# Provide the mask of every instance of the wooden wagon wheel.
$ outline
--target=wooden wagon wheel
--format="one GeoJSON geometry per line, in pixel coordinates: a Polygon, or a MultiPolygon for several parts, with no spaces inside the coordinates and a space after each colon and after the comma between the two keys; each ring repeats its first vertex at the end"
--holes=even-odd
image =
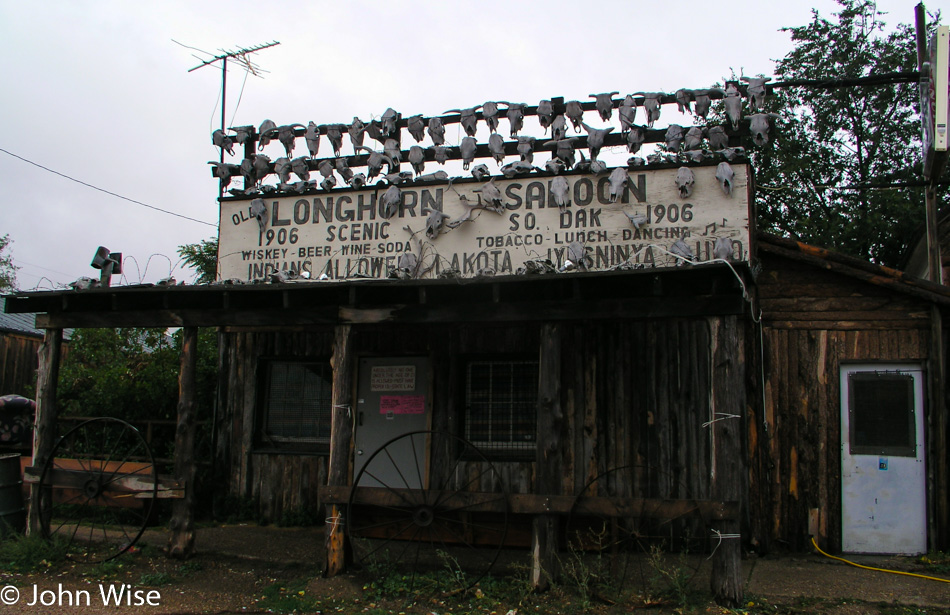
{"type": "Polygon", "coordinates": [[[500,474],[486,456],[467,440],[445,432],[417,431],[398,436],[385,443],[369,457],[355,478],[348,503],[346,525],[356,563],[384,578],[397,579],[395,586],[410,600],[421,595],[458,592],[472,588],[488,573],[498,558],[508,530],[508,498],[500,474]],[[428,450],[429,443],[445,460],[427,471],[426,464],[418,462],[418,452],[428,450]]]}
{"type": "Polygon", "coordinates": [[[691,584],[703,561],[698,555],[705,552],[708,545],[708,531],[705,520],[690,509],[689,500],[680,501],[661,498],[634,498],[629,492],[631,473],[651,473],[646,466],[628,465],[611,469],[593,478],[579,491],[565,525],[566,560],[564,564],[568,574],[584,575],[583,583],[595,597],[609,603],[623,600],[632,592],[646,594],[668,590],[683,591],[691,584]],[[691,510],[688,518],[682,514],[684,510],[691,510]]]}
{"type": "Polygon", "coordinates": [[[48,538],[56,537],[66,540],[70,559],[91,563],[103,562],[117,557],[132,547],[144,531],[155,501],[158,483],[153,455],[145,439],[135,427],[120,419],[104,417],[85,421],[66,432],[56,443],[39,479],[40,497],[40,518],[43,535],[48,538]]]}

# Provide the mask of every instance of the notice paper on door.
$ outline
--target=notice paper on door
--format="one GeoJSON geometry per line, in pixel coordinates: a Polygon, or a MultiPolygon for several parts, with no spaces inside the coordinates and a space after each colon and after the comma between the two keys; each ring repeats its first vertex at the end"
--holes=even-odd
{"type": "Polygon", "coordinates": [[[380,396],[380,414],[424,414],[425,395],[390,395],[390,396],[380,396]]]}
{"type": "Polygon", "coordinates": [[[413,365],[386,365],[384,366],[373,366],[371,373],[371,391],[377,392],[413,391],[416,386],[416,367],[413,365]]]}

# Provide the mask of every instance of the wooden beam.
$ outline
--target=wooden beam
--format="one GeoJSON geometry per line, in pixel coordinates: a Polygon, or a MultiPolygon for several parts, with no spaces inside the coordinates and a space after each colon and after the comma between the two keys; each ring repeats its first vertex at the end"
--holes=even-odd
{"type": "Polygon", "coordinates": [[[195,486],[196,464],[194,447],[196,431],[196,376],[198,331],[196,327],[185,327],[182,332],[183,336],[180,365],[178,413],[175,441],[174,475],[184,487],[184,497],[173,502],[172,507],[172,515],[169,525],[171,532],[168,545],[168,556],[184,559],[191,556],[194,552],[195,536],[195,486]]]}
{"type": "MultiPolygon", "coordinates": [[[[562,466],[560,462],[561,434],[563,427],[563,414],[560,400],[562,324],[546,323],[541,328],[537,417],[537,459],[534,492],[544,495],[559,495],[561,483],[562,466]]],[[[531,579],[533,587],[540,591],[548,589],[553,581],[557,580],[559,517],[555,514],[547,513],[534,516],[532,527],[532,562],[531,579]]]]}
{"type": "MultiPolygon", "coordinates": [[[[337,487],[349,484],[352,437],[353,433],[352,414],[353,361],[352,350],[352,331],[350,325],[340,325],[335,328],[333,351],[331,362],[333,371],[330,452],[328,463],[327,480],[328,487],[337,487]]],[[[325,526],[326,560],[324,576],[332,577],[344,571],[350,556],[346,551],[346,541],[344,540],[343,507],[335,503],[326,506],[327,521],[325,526]]]]}
{"type": "MultiPolygon", "coordinates": [[[[137,498],[150,498],[154,483],[145,475],[135,474],[133,470],[117,477],[110,478],[102,490],[106,493],[125,494],[132,494],[137,498]]],[[[90,477],[90,471],[83,468],[77,460],[74,469],[50,469],[47,474],[47,483],[56,487],[77,489],[82,490],[90,477]]],[[[157,481],[158,485],[155,497],[161,499],[171,499],[183,497],[183,486],[175,478],[158,476],[157,481]]],[[[30,484],[39,483],[42,473],[42,467],[28,466],[24,471],[23,481],[30,484]]],[[[148,467],[148,464],[135,464],[142,466],[148,467]]]]}
{"type": "MultiPolygon", "coordinates": [[[[536,515],[541,514],[574,515],[587,515],[600,517],[674,519],[694,515],[711,521],[728,520],[739,520],[739,503],[707,500],[687,500],[585,496],[577,498],[573,496],[548,496],[532,494],[512,494],[507,497],[507,511],[512,514],[536,515]]],[[[443,502],[448,507],[469,512],[485,512],[500,513],[505,511],[505,502],[500,493],[480,492],[446,492],[434,490],[427,490],[422,500],[443,502]]],[[[407,507],[412,502],[420,502],[420,490],[385,488],[358,487],[354,503],[394,508],[407,507]]],[[[345,504],[349,502],[352,488],[348,486],[320,487],[319,498],[326,504],[345,504]]]]}
{"type": "Polygon", "coordinates": [[[942,551],[950,549],[950,477],[948,477],[948,465],[950,458],[947,447],[948,424],[947,371],[948,365],[945,357],[946,347],[941,309],[934,305],[931,309],[931,318],[929,370],[929,389],[930,409],[927,424],[929,433],[927,438],[930,458],[926,465],[931,474],[931,486],[930,500],[932,504],[929,527],[929,548],[933,551],[942,551]]]}
{"type": "Polygon", "coordinates": [[[349,306],[315,306],[311,308],[213,309],[178,309],[54,312],[36,315],[37,328],[62,327],[91,328],[137,327],[224,326],[242,330],[258,329],[264,327],[311,326],[343,324],[491,322],[527,322],[576,320],[580,315],[585,319],[649,318],[741,314],[745,305],[741,296],[736,294],[575,300],[517,301],[478,303],[466,302],[434,304],[397,304],[360,308],[349,306]]]}
{"type": "MultiPolygon", "coordinates": [[[[38,352],[38,360],[36,410],[34,422],[33,445],[32,457],[34,465],[41,467],[45,465],[55,444],[57,411],[57,385],[59,374],[63,333],[61,328],[52,328],[45,331],[43,340],[38,352]]],[[[31,485],[26,530],[27,535],[42,534],[40,512],[45,503],[40,490],[36,485],[31,485]]]]}
{"type": "MultiPolygon", "coordinates": [[[[743,337],[738,318],[733,315],[720,318],[711,318],[713,363],[712,386],[712,422],[709,427],[712,431],[713,474],[711,491],[714,498],[725,501],[742,501],[744,477],[743,450],[741,444],[741,434],[745,424],[745,395],[744,384],[745,370],[743,337]]],[[[743,584],[741,574],[741,550],[740,525],[737,520],[721,521],[712,529],[719,532],[715,545],[710,582],[713,595],[720,606],[735,608],[740,605],[743,595],[743,584]]]]}

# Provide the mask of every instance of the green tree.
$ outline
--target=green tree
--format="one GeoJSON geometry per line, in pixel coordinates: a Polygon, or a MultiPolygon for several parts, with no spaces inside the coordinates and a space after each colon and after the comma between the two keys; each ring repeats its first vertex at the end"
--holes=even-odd
{"type": "Polygon", "coordinates": [[[169,337],[164,329],[130,328],[112,329],[77,329],[73,334],[60,373],[59,399],[62,413],[72,416],[111,416],[131,421],[151,419],[156,420],[175,418],[177,402],[178,352],[173,339],[169,337]]]}
{"type": "Polygon", "coordinates": [[[196,283],[211,283],[217,279],[217,263],[218,241],[217,237],[213,237],[195,244],[186,244],[178,247],[178,253],[184,263],[197,272],[196,283]]]}
{"type": "MultiPolygon", "coordinates": [[[[62,416],[87,418],[107,416],[123,419],[143,429],[145,421],[159,421],[151,428],[153,453],[160,458],[173,458],[174,451],[174,421],[177,417],[178,383],[182,337],[180,329],[171,334],[164,328],[119,328],[115,329],[78,329],[74,331],[60,371],[58,396],[62,416]]],[[[196,398],[199,421],[208,421],[199,431],[198,456],[205,460],[210,454],[211,429],[217,370],[217,342],[215,329],[199,329],[196,398]]]]}
{"type": "Polygon", "coordinates": [[[8,234],[0,237],[0,292],[7,291],[14,291],[18,289],[16,277],[16,273],[19,268],[13,262],[12,256],[8,253],[4,254],[9,248],[12,241],[8,234]]]}
{"type": "MultiPolygon", "coordinates": [[[[866,186],[915,182],[922,178],[921,128],[917,82],[890,85],[826,88],[804,86],[779,88],[769,100],[768,110],[780,114],[774,140],[762,148],[750,148],[756,175],[757,221],[760,229],[895,267],[905,251],[919,236],[924,218],[924,194],[921,187],[875,189],[866,186]]],[[[917,70],[915,28],[904,23],[889,31],[872,0],[838,0],[840,10],[831,21],[813,10],[811,22],[803,26],[783,29],[790,33],[795,48],[776,64],[774,81],[840,79],[917,70]]]]}

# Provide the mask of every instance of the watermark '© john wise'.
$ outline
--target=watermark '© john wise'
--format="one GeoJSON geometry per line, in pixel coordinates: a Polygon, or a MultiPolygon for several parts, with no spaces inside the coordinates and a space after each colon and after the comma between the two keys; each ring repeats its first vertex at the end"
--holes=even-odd
{"type": "Polygon", "coordinates": [[[53,589],[44,589],[37,585],[28,586],[22,590],[10,584],[0,588],[0,601],[3,605],[38,606],[60,606],[60,607],[101,605],[106,606],[161,606],[161,593],[157,590],[149,590],[137,589],[127,584],[99,584],[97,589],[68,589],[59,584],[53,589]]]}

